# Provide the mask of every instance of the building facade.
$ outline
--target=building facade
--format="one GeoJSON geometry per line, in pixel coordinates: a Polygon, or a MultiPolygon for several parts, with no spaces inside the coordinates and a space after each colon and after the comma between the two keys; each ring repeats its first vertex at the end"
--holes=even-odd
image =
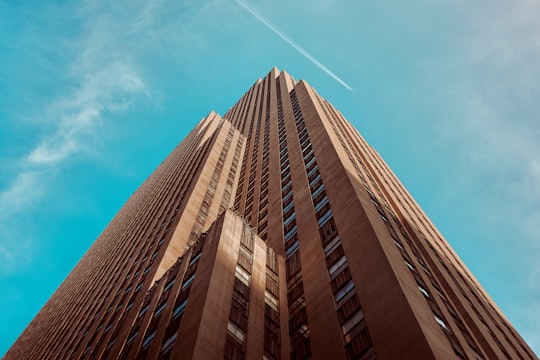
{"type": "Polygon", "coordinates": [[[7,353],[5,359],[222,359],[538,359],[374,149],[370,147],[346,119],[304,81],[295,81],[288,73],[274,69],[263,79],[259,79],[223,117],[211,112],[195,128],[136,191],[7,353]]]}

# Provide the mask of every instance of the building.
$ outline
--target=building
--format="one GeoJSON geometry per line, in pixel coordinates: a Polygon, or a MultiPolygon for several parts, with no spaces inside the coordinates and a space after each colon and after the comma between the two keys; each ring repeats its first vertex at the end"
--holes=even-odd
{"type": "Polygon", "coordinates": [[[533,359],[537,358],[373,148],[369,146],[345,118],[304,81],[296,82],[289,74],[274,69],[263,79],[259,79],[223,117],[212,112],[197,125],[127,202],[8,352],[5,359],[88,359],[108,358],[173,359],[186,358],[209,359],[457,359],[533,359]]]}

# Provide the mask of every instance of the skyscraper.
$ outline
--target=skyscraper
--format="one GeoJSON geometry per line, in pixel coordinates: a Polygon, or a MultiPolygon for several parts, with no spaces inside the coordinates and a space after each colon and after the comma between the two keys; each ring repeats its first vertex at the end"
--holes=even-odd
{"type": "Polygon", "coordinates": [[[211,112],[195,128],[136,191],[8,352],[5,359],[81,359],[104,358],[177,359],[182,358],[215,359],[533,359],[537,358],[373,148],[369,146],[345,118],[304,81],[296,82],[289,74],[274,69],[263,79],[259,79],[223,117],[211,112]]]}

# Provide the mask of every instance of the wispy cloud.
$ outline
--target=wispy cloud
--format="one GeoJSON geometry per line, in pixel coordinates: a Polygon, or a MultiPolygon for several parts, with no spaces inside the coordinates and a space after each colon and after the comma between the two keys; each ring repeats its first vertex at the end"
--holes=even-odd
{"type": "MultiPolygon", "coordinates": [[[[31,235],[21,230],[26,228],[20,224],[26,218],[25,214],[32,210],[45,194],[53,179],[66,164],[80,158],[95,153],[101,142],[104,123],[114,117],[116,113],[127,111],[132,105],[135,99],[145,98],[149,96],[145,83],[133,64],[132,55],[123,48],[118,46],[120,42],[117,33],[104,31],[114,22],[101,13],[95,16],[87,18],[87,31],[82,33],[75,41],[81,44],[79,52],[75,55],[67,74],[73,85],[70,89],[49,103],[36,117],[46,117],[50,128],[35,147],[19,160],[19,171],[5,188],[0,190],[0,236],[3,240],[0,246],[0,273],[5,274],[16,270],[17,266],[27,261],[31,246],[31,235]],[[94,23],[99,23],[104,27],[93,27],[94,23]]],[[[90,1],[79,11],[90,11],[90,1]]]]}
{"type": "Polygon", "coordinates": [[[311,62],[337,82],[348,90],[353,92],[352,87],[334,73],[307,51],[269,20],[254,8],[252,6],[241,0],[234,0],[264,25],[277,35],[288,44],[296,50],[303,56],[311,62]]]}
{"type": "Polygon", "coordinates": [[[92,151],[91,146],[99,140],[99,130],[101,126],[104,112],[111,113],[126,110],[130,105],[132,96],[145,93],[145,86],[136,72],[132,69],[130,64],[125,62],[114,62],[98,72],[92,74],[85,79],[76,93],[72,96],[58,102],[53,105],[58,120],[55,132],[44,138],[38,146],[29,154],[27,159],[30,164],[53,165],[60,163],[83,151],[92,151]]]}
{"type": "Polygon", "coordinates": [[[27,263],[32,253],[32,240],[29,234],[22,234],[17,229],[26,227],[25,221],[16,215],[32,206],[33,202],[42,195],[42,189],[40,185],[41,172],[31,170],[20,173],[7,189],[0,193],[0,233],[2,240],[0,243],[0,275],[15,271],[19,265],[27,263]]]}
{"type": "Polygon", "coordinates": [[[46,3],[33,7],[24,7],[29,30],[14,34],[17,52],[24,51],[25,68],[39,68],[42,72],[29,74],[23,86],[20,81],[12,81],[25,92],[35,84],[31,81],[43,74],[38,87],[52,86],[51,94],[40,94],[39,90],[35,91],[36,100],[44,102],[31,101],[33,108],[12,111],[26,120],[17,126],[34,126],[42,132],[35,144],[24,144],[26,152],[14,157],[0,159],[14,168],[9,175],[4,174],[0,186],[0,264],[12,264],[8,266],[0,266],[0,275],[14,271],[21,253],[29,254],[28,248],[33,240],[29,228],[20,224],[44,201],[53,201],[47,196],[55,191],[54,180],[67,167],[74,163],[98,157],[111,133],[118,128],[114,123],[123,114],[145,106],[155,107],[162,95],[151,86],[169,76],[169,71],[155,70],[154,63],[181,64],[184,68],[191,63],[196,63],[205,44],[201,37],[201,19],[207,19],[209,11],[217,16],[223,9],[221,0],[198,1],[187,0],[180,3],[170,0],[123,0],[112,3],[102,0],[86,0],[61,7],[46,3]],[[58,26],[57,18],[70,19],[67,25],[58,26]],[[39,51],[29,51],[37,46],[39,51]]]}
{"type": "Polygon", "coordinates": [[[32,204],[32,201],[39,195],[40,191],[39,183],[40,171],[29,170],[20,173],[8,188],[4,191],[0,193],[0,225],[7,218],[13,214],[19,212],[32,204]]]}

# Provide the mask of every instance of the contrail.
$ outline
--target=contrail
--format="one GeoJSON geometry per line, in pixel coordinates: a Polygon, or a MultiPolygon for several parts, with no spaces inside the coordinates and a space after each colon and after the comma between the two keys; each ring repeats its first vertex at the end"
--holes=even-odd
{"type": "Polygon", "coordinates": [[[353,92],[353,89],[344,81],[320,62],[287,35],[250,5],[241,0],[234,0],[257,19],[296,50],[302,55],[323,71],[328,75],[350,91],[353,92]]]}

